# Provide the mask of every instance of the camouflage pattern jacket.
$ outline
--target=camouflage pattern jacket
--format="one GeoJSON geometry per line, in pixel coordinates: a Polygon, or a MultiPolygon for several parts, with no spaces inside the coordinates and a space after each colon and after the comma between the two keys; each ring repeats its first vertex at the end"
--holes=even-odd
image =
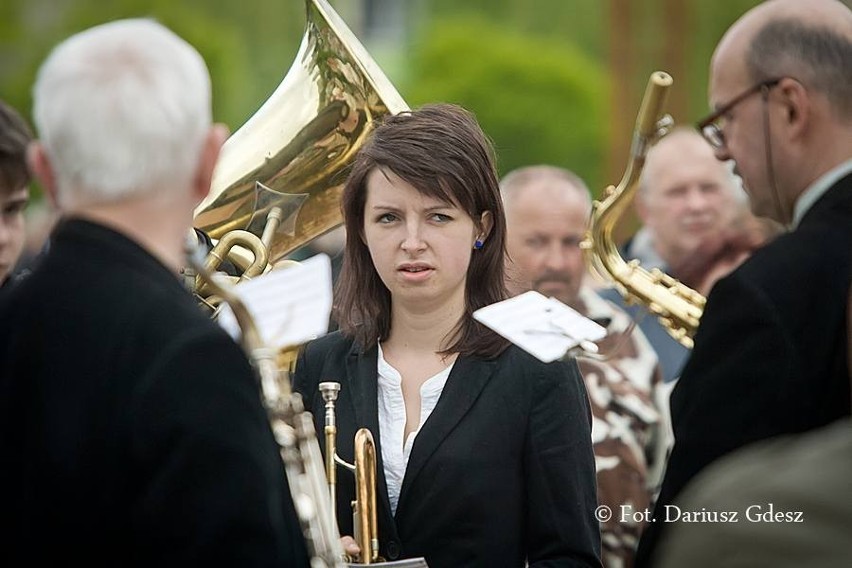
{"type": "Polygon", "coordinates": [[[670,441],[668,421],[668,401],[656,353],[638,327],[625,337],[631,319],[625,312],[596,294],[592,288],[583,286],[576,307],[581,313],[607,327],[608,335],[598,343],[599,354],[608,357],[604,362],[581,356],[578,361],[589,395],[593,416],[592,434],[596,464],[599,505],[608,507],[612,517],[601,516],[602,558],[606,568],[632,567],[632,560],[644,523],[642,519],[645,511],[650,511],[656,486],[659,481],[670,441]]]}

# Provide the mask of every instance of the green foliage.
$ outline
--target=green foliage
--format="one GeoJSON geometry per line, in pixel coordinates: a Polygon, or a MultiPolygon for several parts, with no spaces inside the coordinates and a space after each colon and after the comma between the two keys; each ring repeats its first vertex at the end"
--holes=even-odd
{"type": "MultiPolygon", "coordinates": [[[[529,163],[548,162],[566,166],[585,178],[593,190],[613,181],[618,172],[603,172],[604,157],[621,167],[617,133],[629,133],[636,108],[623,109],[621,119],[605,106],[619,88],[638,103],[650,70],[663,69],[674,72],[675,86],[670,98],[687,95],[678,120],[692,121],[706,111],[707,70],[713,47],[729,24],[761,0],[645,0],[392,0],[408,3],[411,31],[416,32],[412,45],[386,45],[386,59],[378,58],[410,105],[439,100],[452,100],[474,110],[487,132],[496,142],[500,172],[529,163]],[[611,76],[614,16],[629,8],[630,31],[625,52],[617,56],[630,62],[627,76],[611,76]],[[666,58],[673,42],[684,60],[677,69],[666,58]],[[682,2],[684,20],[673,20],[669,12],[675,1],[682,2]]],[[[196,45],[210,66],[214,93],[214,117],[235,130],[253,114],[280,83],[295,56],[305,23],[304,0],[67,0],[0,0],[0,96],[30,118],[30,91],[39,64],[55,44],[81,29],[119,17],[148,16],[157,18],[196,45]]],[[[357,33],[362,0],[331,0],[357,33]]]]}
{"type": "Polygon", "coordinates": [[[519,166],[546,163],[567,167],[585,179],[591,188],[600,187],[603,144],[604,101],[607,91],[605,76],[598,66],[570,43],[535,39],[478,19],[466,18],[434,22],[423,34],[424,41],[416,42],[410,58],[410,78],[401,85],[401,91],[410,105],[415,106],[428,102],[445,101],[457,103],[474,112],[484,130],[494,141],[501,175],[519,166]]]}
{"type": "MultiPolygon", "coordinates": [[[[106,2],[91,0],[3,0],[0,4],[0,97],[16,108],[29,120],[31,116],[31,90],[39,66],[54,46],[71,35],[92,26],[119,18],[152,17],[169,27],[196,47],[206,60],[212,79],[214,120],[227,123],[233,132],[256,111],[280,82],[295,57],[305,23],[304,1],[266,0],[257,2],[247,11],[244,4],[218,0],[113,0],[106,2]]],[[[35,198],[39,197],[39,188],[34,186],[35,198]]]]}

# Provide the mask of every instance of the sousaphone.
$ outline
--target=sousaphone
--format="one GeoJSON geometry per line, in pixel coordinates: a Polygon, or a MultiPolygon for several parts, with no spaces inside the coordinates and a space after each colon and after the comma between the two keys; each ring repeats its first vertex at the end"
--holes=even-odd
{"type": "Polygon", "coordinates": [[[224,239],[247,248],[253,247],[245,241],[263,240],[268,263],[272,264],[297,248],[342,224],[339,204],[347,167],[378,119],[409,109],[403,99],[351,31],[325,0],[306,0],[307,24],[298,55],[280,85],[255,114],[226,141],[213,177],[211,192],[195,211],[195,225],[216,240],[224,239]],[[271,228],[264,237],[269,215],[276,208],[281,219],[268,224],[271,228]],[[236,231],[239,238],[225,236],[236,231]]]}

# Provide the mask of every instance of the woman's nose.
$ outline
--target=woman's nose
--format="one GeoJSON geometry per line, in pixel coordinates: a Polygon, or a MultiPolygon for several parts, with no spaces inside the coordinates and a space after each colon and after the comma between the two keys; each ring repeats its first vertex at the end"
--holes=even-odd
{"type": "Polygon", "coordinates": [[[406,234],[401,246],[405,251],[409,252],[421,250],[426,247],[422,232],[422,228],[419,223],[412,222],[406,225],[406,234]]]}

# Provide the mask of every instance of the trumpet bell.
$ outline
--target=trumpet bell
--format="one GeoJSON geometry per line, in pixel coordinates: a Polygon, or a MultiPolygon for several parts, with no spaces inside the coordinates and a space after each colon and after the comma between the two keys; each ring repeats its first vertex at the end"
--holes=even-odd
{"type": "Polygon", "coordinates": [[[217,239],[235,229],[247,230],[260,237],[269,211],[278,206],[283,213],[282,223],[269,242],[269,261],[273,262],[342,223],[339,205],[347,168],[377,119],[409,109],[403,99],[344,22],[325,0],[306,0],[307,24],[297,57],[277,89],[253,116],[226,141],[214,174],[210,194],[195,210],[195,226],[217,239]]]}

